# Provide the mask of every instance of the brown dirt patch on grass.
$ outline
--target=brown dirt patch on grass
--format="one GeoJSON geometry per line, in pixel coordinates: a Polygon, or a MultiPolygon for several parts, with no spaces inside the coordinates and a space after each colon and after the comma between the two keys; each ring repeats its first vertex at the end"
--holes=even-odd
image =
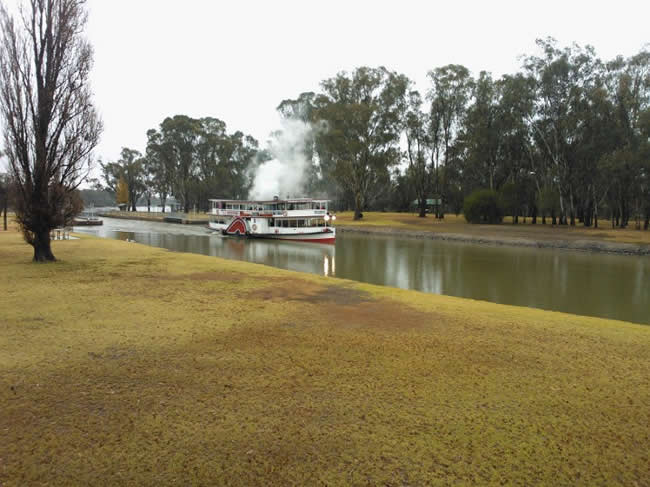
{"type": "Polygon", "coordinates": [[[273,279],[263,278],[263,282],[272,282],[269,285],[246,292],[244,297],[250,299],[267,300],[297,301],[306,303],[342,306],[349,306],[374,300],[370,294],[361,290],[338,285],[323,286],[323,285],[299,279],[273,279]]]}
{"type": "Polygon", "coordinates": [[[327,315],[332,324],[336,326],[342,326],[354,329],[385,332],[422,331],[431,328],[431,324],[440,321],[440,316],[433,313],[422,312],[400,303],[389,300],[379,300],[371,302],[361,302],[340,306],[332,306],[327,309],[327,315]]]}

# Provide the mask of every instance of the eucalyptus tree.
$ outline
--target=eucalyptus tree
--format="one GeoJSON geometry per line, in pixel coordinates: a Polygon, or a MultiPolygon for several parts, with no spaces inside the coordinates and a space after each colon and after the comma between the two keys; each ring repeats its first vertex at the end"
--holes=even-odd
{"type": "Polygon", "coordinates": [[[200,181],[201,194],[199,198],[201,207],[207,207],[207,199],[217,196],[236,199],[245,198],[252,184],[250,170],[256,158],[258,151],[258,143],[256,139],[239,131],[229,134],[227,132],[226,124],[220,120],[213,118],[207,117],[199,120],[199,129],[196,150],[196,154],[200,181]]]}
{"type": "Polygon", "coordinates": [[[607,64],[608,75],[606,79],[615,110],[619,139],[619,146],[616,152],[608,157],[614,187],[610,201],[620,226],[626,226],[632,211],[635,215],[639,226],[641,213],[646,213],[647,201],[647,154],[648,136],[644,128],[645,118],[650,107],[650,52],[644,50],[628,59],[618,58],[607,64]]]}
{"type": "Polygon", "coordinates": [[[539,179],[536,175],[535,159],[532,155],[532,140],[529,120],[533,112],[534,100],[533,80],[521,74],[511,76],[507,75],[498,81],[499,98],[497,127],[500,139],[499,154],[503,162],[503,173],[506,179],[516,186],[513,219],[513,223],[518,223],[518,218],[525,210],[531,214],[536,222],[537,209],[535,193],[540,191],[539,179]]]}
{"type": "Polygon", "coordinates": [[[599,209],[604,203],[608,195],[616,194],[616,188],[612,186],[611,171],[615,168],[611,165],[617,159],[613,156],[620,146],[621,134],[620,126],[617,122],[616,108],[609,95],[603,77],[599,77],[590,89],[586,91],[583,101],[579,106],[581,123],[577,131],[577,142],[575,153],[578,178],[579,183],[576,187],[576,192],[580,206],[579,213],[585,226],[598,226],[599,209]]]}
{"type": "Polygon", "coordinates": [[[198,166],[195,152],[200,128],[200,122],[185,115],[177,115],[165,119],[160,125],[160,130],[162,141],[168,149],[173,169],[172,184],[172,193],[181,203],[185,212],[189,212],[192,205],[192,191],[198,176],[198,166]]]}
{"type": "Polygon", "coordinates": [[[92,151],[97,146],[102,129],[102,123],[93,105],[89,81],[93,58],[92,48],[83,35],[87,17],[84,0],[24,1],[20,18],[15,18],[0,4],[0,111],[4,133],[4,144],[11,175],[16,187],[16,217],[25,239],[34,249],[33,261],[55,261],[50,244],[50,230],[67,222],[78,209],[74,192],[88,174],[92,160],[92,151]]]}
{"type": "Polygon", "coordinates": [[[194,189],[196,201],[199,206],[207,209],[207,200],[211,197],[221,196],[226,197],[225,189],[228,185],[228,173],[224,164],[220,164],[222,156],[223,147],[226,143],[227,135],[225,121],[210,117],[198,120],[195,153],[197,168],[197,179],[194,189]]]}
{"type": "Polygon", "coordinates": [[[438,198],[442,199],[438,218],[444,218],[443,207],[447,198],[448,177],[443,176],[454,173],[449,166],[453,160],[458,160],[451,152],[461,128],[469,99],[473,82],[469,70],[461,65],[450,64],[433,70],[428,73],[431,83],[431,87],[427,95],[431,103],[431,122],[430,127],[434,156],[433,172],[434,176],[434,190],[438,198]],[[440,170],[442,164],[446,167],[444,172],[440,170]]]}
{"type": "Polygon", "coordinates": [[[285,118],[289,119],[300,120],[306,123],[310,123],[314,121],[315,102],[317,95],[313,92],[303,92],[295,99],[285,99],[276,108],[279,113],[285,118]]]}
{"type": "Polygon", "coordinates": [[[406,174],[418,202],[419,217],[426,217],[427,198],[431,194],[433,183],[432,175],[433,153],[431,140],[430,115],[422,110],[422,97],[418,91],[411,91],[408,96],[408,109],[406,113],[404,123],[406,143],[406,153],[408,165],[406,174]]]}
{"type": "Polygon", "coordinates": [[[145,169],[151,190],[158,195],[163,212],[165,212],[166,202],[169,196],[172,192],[175,169],[174,162],[174,151],[172,146],[168,141],[164,141],[160,132],[154,129],[147,130],[147,141],[145,161],[145,169]]]}
{"type": "Polygon", "coordinates": [[[465,119],[459,131],[458,147],[463,149],[463,174],[468,193],[476,189],[488,188],[495,191],[500,184],[496,180],[498,171],[504,173],[503,162],[500,158],[502,139],[499,108],[499,92],[498,87],[489,73],[482,71],[472,87],[472,102],[467,110],[465,119]]]}
{"type": "Polygon", "coordinates": [[[383,67],[376,68],[360,67],[350,74],[344,72],[322,82],[323,94],[317,97],[315,119],[327,124],[327,131],[319,135],[319,140],[333,165],[333,177],[350,195],[354,202],[354,219],[359,220],[363,209],[390,186],[390,169],[398,163],[400,158],[399,142],[404,112],[406,108],[406,93],[409,82],[406,77],[383,67]]]}
{"type": "Polygon", "coordinates": [[[562,49],[558,48],[553,38],[536,41],[542,52],[542,56],[528,56],[525,61],[525,67],[530,76],[535,80],[536,94],[535,110],[531,120],[535,138],[547,160],[545,168],[556,185],[560,196],[561,223],[566,224],[568,215],[571,225],[575,223],[575,209],[576,185],[579,181],[576,152],[579,139],[578,134],[582,121],[581,107],[587,94],[592,88],[601,68],[601,63],[591,46],[581,47],[575,44],[562,49]]]}
{"type": "Polygon", "coordinates": [[[228,135],[226,124],[217,118],[211,117],[196,119],[183,115],[179,115],[164,119],[158,130],[152,129],[147,132],[148,141],[146,162],[154,191],[160,196],[163,207],[168,196],[172,194],[180,201],[186,213],[194,205],[207,210],[208,199],[212,197],[245,198],[251,185],[250,168],[258,153],[258,143],[254,138],[238,131],[228,135]]]}
{"type": "Polygon", "coordinates": [[[136,211],[136,205],[139,198],[146,190],[145,178],[146,180],[145,160],[139,151],[127,148],[122,148],[120,157],[116,162],[100,163],[104,185],[100,188],[117,195],[117,188],[121,177],[128,187],[128,201],[131,211],[136,211]]]}
{"type": "Polygon", "coordinates": [[[640,158],[642,162],[642,173],[640,176],[642,187],[642,194],[644,205],[644,230],[650,229],[650,107],[646,107],[641,113],[639,119],[639,126],[641,137],[640,158]]]}

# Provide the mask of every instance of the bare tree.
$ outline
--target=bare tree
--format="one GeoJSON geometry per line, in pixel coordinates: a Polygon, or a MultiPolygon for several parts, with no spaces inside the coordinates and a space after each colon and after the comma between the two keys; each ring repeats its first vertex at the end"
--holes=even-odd
{"type": "Polygon", "coordinates": [[[0,173],[0,213],[3,213],[3,229],[6,231],[8,227],[7,222],[7,214],[9,201],[10,181],[8,175],[0,173]]]}
{"type": "Polygon", "coordinates": [[[15,207],[17,220],[21,227],[25,240],[34,247],[34,261],[55,261],[50,244],[50,231],[70,219],[70,208],[75,208],[71,194],[87,176],[92,160],[92,151],[97,145],[102,129],[102,123],[92,103],[89,76],[93,58],[92,47],[82,35],[87,19],[84,0],[28,0],[20,7],[20,14],[15,18],[0,4],[0,111],[4,125],[4,143],[11,175],[16,184],[15,207]]]}

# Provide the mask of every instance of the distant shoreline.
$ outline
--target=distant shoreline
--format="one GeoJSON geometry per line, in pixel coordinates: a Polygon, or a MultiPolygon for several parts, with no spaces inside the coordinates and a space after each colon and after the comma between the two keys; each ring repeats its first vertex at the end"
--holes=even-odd
{"type": "Polygon", "coordinates": [[[99,212],[98,216],[102,217],[119,219],[145,221],[166,223],[175,224],[190,224],[194,225],[207,224],[209,220],[207,215],[200,214],[192,215],[193,214],[175,217],[173,213],[151,212],[99,212]]]}
{"type": "Polygon", "coordinates": [[[398,236],[403,237],[447,241],[461,243],[484,244],[496,246],[510,246],[591,252],[636,256],[650,256],[650,246],[626,243],[617,243],[586,239],[568,240],[555,240],[551,239],[537,240],[526,238],[494,237],[490,236],[478,236],[456,233],[411,230],[392,227],[360,227],[344,225],[335,227],[339,233],[351,233],[398,236]]]}

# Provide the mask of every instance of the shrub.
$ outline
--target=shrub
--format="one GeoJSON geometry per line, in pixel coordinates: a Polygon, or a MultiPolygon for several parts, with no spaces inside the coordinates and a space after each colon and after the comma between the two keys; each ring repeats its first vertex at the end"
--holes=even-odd
{"type": "Polygon", "coordinates": [[[492,190],[485,189],[475,191],[465,198],[463,208],[465,219],[470,223],[488,223],[492,224],[501,223],[503,219],[503,209],[497,193],[492,190]]]}

